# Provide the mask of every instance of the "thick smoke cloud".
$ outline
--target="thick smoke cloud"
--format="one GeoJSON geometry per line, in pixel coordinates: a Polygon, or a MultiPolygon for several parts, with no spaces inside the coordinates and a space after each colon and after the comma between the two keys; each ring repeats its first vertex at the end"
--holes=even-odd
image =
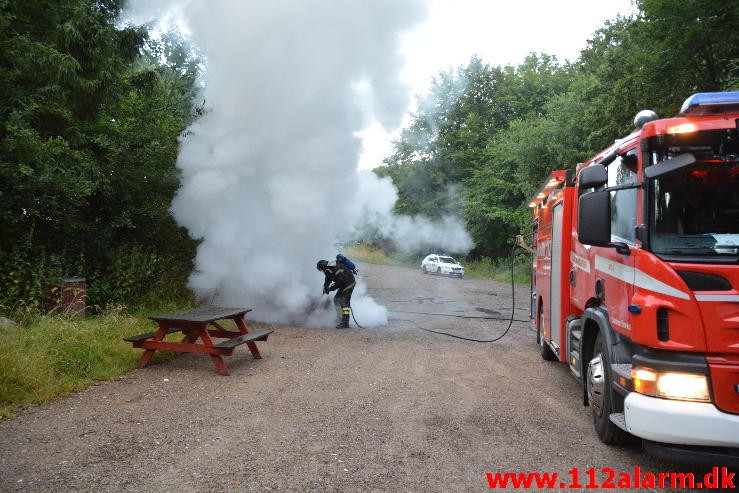
{"type": "MultiPolygon", "coordinates": [[[[133,1],[128,5],[127,15],[137,23],[174,16],[182,21],[207,59],[204,97],[207,109],[182,140],[177,163],[183,180],[171,207],[175,219],[200,241],[190,286],[203,301],[253,307],[255,319],[281,322],[302,320],[321,293],[323,275],[314,268],[318,258],[332,259],[337,251],[336,242],[361,236],[366,226],[393,238],[396,244],[410,248],[436,239],[439,248],[464,252],[473,245],[460,223],[448,217],[442,224],[391,215],[397,193],[391,182],[357,170],[361,143],[355,135],[372,117],[389,128],[398,127],[410,95],[398,79],[403,63],[398,47],[401,33],[423,19],[426,8],[421,0],[322,0],[315,1],[273,0],[172,0],[168,2],[133,1]]],[[[385,310],[358,289],[352,303],[369,325],[386,323],[385,310]]]]}

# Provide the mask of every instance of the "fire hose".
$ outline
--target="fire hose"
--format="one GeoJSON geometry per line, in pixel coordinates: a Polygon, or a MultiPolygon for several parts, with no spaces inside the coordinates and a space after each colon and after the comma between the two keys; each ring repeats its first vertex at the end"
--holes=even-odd
{"type": "MultiPolygon", "coordinates": [[[[406,319],[394,319],[406,321],[413,323],[421,330],[437,334],[473,342],[486,343],[496,342],[504,337],[510,330],[514,321],[520,322],[524,322],[528,321],[515,319],[515,291],[514,264],[516,247],[521,242],[514,242],[510,255],[511,274],[511,286],[512,300],[511,313],[508,319],[508,325],[503,333],[496,338],[483,340],[461,336],[447,332],[430,329],[423,327],[414,320],[406,319]]],[[[507,320],[502,318],[489,317],[431,313],[423,313],[421,314],[436,316],[451,316],[460,318],[498,320],[507,320]]],[[[359,328],[364,329],[356,320],[353,309],[351,312],[353,321],[359,328]]],[[[314,309],[314,311],[324,301],[319,300],[314,309]]],[[[393,311],[396,313],[420,313],[418,312],[411,312],[393,311]]],[[[520,235],[515,240],[519,240],[524,237],[520,235]]]]}
{"type": "MultiPolygon", "coordinates": [[[[514,319],[515,311],[515,292],[514,269],[514,265],[516,246],[518,246],[518,242],[514,242],[510,255],[511,273],[511,282],[512,302],[510,318],[508,320],[508,325],[504,332],[496,338],[484,340],[465,337],[447,332],[434,330],[423,327],[413,320],[405,319],[397,319],[411,322],[417,325],[418,329],[433,333],[469,341],[483,343],[489,343],[496,342],[504,337],[510,330],[514,321],[525,321],[514,319]]],[[[479,317],[458,315],[438,314],[430,314],[428,315],[449,316],[453,316],[461,318],[475,318],[486,319],[505,320],[500,318],[488,317],[479,317]]],[[[518,240],[523,238],[520,234],[516,239],[518,240]]],[[[527,237],[532,235],[526,235],[527,237]]]]}

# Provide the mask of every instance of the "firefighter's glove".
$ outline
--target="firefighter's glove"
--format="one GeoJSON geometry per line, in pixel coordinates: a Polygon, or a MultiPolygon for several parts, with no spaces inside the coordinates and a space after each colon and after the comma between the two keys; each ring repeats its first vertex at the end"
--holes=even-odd
{"type": "Polygon", "coordinates": [[[334,290],[338,289],[338,285],[336,283],[332,283],[329,287],[329,291],[334,291],[334,290]]]}
{"type": "Polygon", "coordinates": [[[329,294],[329,289],[328,287],[324,287],[323,290],[323,294],[329,294]]]}

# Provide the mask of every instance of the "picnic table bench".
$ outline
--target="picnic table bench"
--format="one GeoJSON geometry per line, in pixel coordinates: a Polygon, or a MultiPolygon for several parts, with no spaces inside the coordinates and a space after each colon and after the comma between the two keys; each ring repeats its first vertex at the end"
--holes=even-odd
{"type": "Polygon", "coordinates": [[[123,340],[132,343],[134,348],[141,348],[145,350],[138,363],[139,368],[146,366],[156,350],[205,354],[210,356],[218,372],[227,376],[229,372],[221,356],[232,354],[235,347],[245,343],[255,359],[262,359],[255,342],[266,341],[272,330],[259,330],[249,331],[243,317],[252,309],[209,306],[202,307],[149,317],[159,325],[155,332],[145,333],[128,337],[123,340]],[[185,335],[180,342],[164,340],[165,335],[181,331],[185,335]],[[231,320],[238,330],[228,330],[218,322],[231,320]],[[213,338],[226,339],[222,342],[214,343],[213,338]]]}

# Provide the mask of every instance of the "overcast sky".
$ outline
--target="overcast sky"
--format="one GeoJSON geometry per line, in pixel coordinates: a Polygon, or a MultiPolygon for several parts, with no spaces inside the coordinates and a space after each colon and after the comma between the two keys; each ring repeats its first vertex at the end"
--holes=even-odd
{"type": "MultiPolygon", "coordinates": [[[[630,0],[429,0],[429,14],[426,21],[404,35],[402,49],[406,59],[406,65],[401,77],[410,87],[413,94],[423,94],[428,91],[432,77],[440,72],[466,65],[472,55],[478,55],[484,63],[492,65],[518,65],[531,52],[555,54],[561,62],[575,60],[595,31],[603,26],[606,21],[634,12],[630,0]]],[[[358,166],[363,169],[374,168],[391,152],[391,141],[398,133],[398,129],[384,129],[375,122],[359,134],[363,139],[363,153],[358,166]]],[[[414,97],[409,111],[414,109],[415,101],[414,97]]]]}

